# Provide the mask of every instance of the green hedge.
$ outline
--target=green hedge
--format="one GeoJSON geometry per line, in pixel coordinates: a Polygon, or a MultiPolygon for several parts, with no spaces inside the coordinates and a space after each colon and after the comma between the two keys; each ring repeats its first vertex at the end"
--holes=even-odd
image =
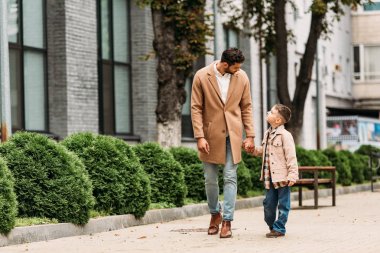
{"type": "Polygon", "coordinates": [[[241,161],[238,166],[237,171],[237,193],[242,196],[247,196],[249,190],[252,190],[253,186],[251,178],[251,174],[249,169],[246,166],[244,162],[245,161],[241,161]]]}
{"type": "Polygon", "coordinates": [[[263,188],[263,182],[259,180],[261,176],[262,158],[260,157],[255,157],[243,151],[242,156],[242,158],[244,162],[250,173],[252,185],[252,190],[262,190],[263,188]]]}
{"type": "Polygon", "coordinates": [[[7,234],[15,225],[16,216],[17,212],[17,206],[16,195],[14,191],[14,179],[6,164],[4,160],[0,158],[0,233],[7,234]]]}
{"type": "Polygon", "coordinates": [[[200,201],[207,200],[205,189],[204,169],[202,164],[193,164],[188,166],[184,166],[185,174],[185,180],[187,188],[187,197],[195,200],[200,201]]]}
{"type": "Polygon", "coordinates": [[[68,150],[54,141],[41,134],[25,132],[17,132],[11,139],[0,146],[0,155],[6,159],[7,164],[15,179],[15,191],[17,196],[20,217],[40,217],[55,218],[61,222],[71,222],[75,224],[84,224],[88,222],[90,215],[90,211],[93,207],[94,201],[92,194],[92,186],[87,173],[82,162],[72,153],[68,152],[68,150]]]}
{"type": "Polygon", "coordinates": [[[184,204],[184,199],[187,193],[187,190],[184,177],[184,170],[180,164],[175,160],[170,152],[166,151],[156,143],[145,143],[134,146],[134,150],[140,161],[143,167],[148,174],[150,179],[152,191],[151,199],[153,203],[157,203],[161,202],[181,206],[184,204]]]}
{"type": "Polygon", "coordinates": [[[332,149],[325,149],[323,152],[329,159],[331,161],[332,165],[336,167],[337,175],[337,182],[345,186],[351,185],[352,179],[352,175],[350,166],[350,162],[346,155],[342,152],[338,152],[332,149]]]}
{"type": "Polygon", "coordinates": [[[104,136],[86,132],[82,133],[74,134],[66,138],[61,144],[65,146],[70,150],[77,154],[84,164],[90,176],[94,189],[93,194],[96,199],[95,209],[99,211],[103,211],[110,214],[132,214],[138,217],[143,217],[150,204],[150,188],[148,176],[147,176],[130,146],[123,141],[111,136],[104,136]]]}
{"type": "Polygon", "coordinates": [[[205,186],[203,165],[198,156],[198,152],[192,148],[182,147],[173,147],[169,149],[175,160],[180,163],[184,170],[185,182],[187,189],[187,197],[195,200],[200,201],[206,200],[205,186]]]}

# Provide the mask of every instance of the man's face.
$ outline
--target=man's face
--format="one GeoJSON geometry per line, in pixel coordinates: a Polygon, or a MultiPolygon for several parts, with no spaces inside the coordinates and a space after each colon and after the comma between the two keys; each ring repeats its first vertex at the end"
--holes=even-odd
{"type": "Polygon", "coordinates": [[[227,67],[225,70],[225,72],[230,74],[234,74],[238,71],[240,70],[242,64],[240,63],[235,63],[235,64],[228,66],[228,63],[227,65],[226,63],[227,67]]]}

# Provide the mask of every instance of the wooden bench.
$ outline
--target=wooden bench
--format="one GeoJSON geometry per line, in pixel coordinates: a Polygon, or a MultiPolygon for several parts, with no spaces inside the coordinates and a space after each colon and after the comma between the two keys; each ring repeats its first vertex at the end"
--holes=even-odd
{"type": "Polygon", "coordinates": [[[380,179],[380,153],[371,152],[371,154],[369,160],[369,165],[371,180],[371,191],[374,192],[374,182],[378,179],[380,179]]]}
{"type": "Polygon", "coordinates": [[[336,206],[336,168],[332,166],[299,166],[299,179],[294,186],[298,186],[299,198],[299,206],[302,207],[302,186],[313,186],[314,194],[314,208],[317,209],[318,207],[318,185],[329,185],[332,189],[332,206],[336,206]],[[319,178],[319,173],[324,171],[332,173],[330,178],[319,178]],[[302,178],[304,172],[313,172],[313,178],[302,178]]]}

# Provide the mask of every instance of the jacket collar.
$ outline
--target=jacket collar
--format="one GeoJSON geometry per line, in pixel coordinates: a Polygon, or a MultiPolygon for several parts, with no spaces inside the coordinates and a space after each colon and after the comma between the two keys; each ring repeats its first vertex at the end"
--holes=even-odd
{"type": "MultiPolygon", "coordinates": [[[[214,89],[218,95],[219,98],[223,105],[221,93],[219,87],[217,83],[216,77],[214,69],[214,65],[220,61],[214,61],[209,65],[207,69],[208,79],[214,89]]],[[[231,96],[234,89],[232,87],[234,86],[240,71],[237,71],[237,72],[231,75],[230,83],[229,87],[225,104],[227,104],[228,101],[231,96]]]]}
{"type": "MultiPolygon", "coordinates": [[[[275,130],[275,133],[272,138],[271,138],[267,141],[270,141],[274,139],[277,135],[279,135],[283,134],[283,133],[285,129],[284,125],[282,125],[278,126],[275,130]]],[[[266,139],[269,134],[273,131],[272,127],[269,127],[266,132],[264,136],[265,138],[266,139]]]]}

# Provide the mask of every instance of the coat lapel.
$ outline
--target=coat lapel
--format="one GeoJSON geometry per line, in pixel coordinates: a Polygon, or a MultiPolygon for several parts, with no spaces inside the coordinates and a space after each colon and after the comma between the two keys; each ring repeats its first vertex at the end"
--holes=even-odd
{"type": "Polygon", "coordinates": [[[220,90],[216,80],[216,77],[214,71],[214,66],[215,62],[213,62],[210,66],[207,73],[208,75],[208,79],[211,84],[213,88],[217,94],[221,102],[223,103],[222,100],[222,98],[220,90]]]}
{"type": "Polygon", "coordinates": [[[238,75],[239,73],[238,72],[232,75],[231,76],[230,82],[227,95],[226,103],[227,105],[228,101],[232,94],[234,90],[235,85],[236,87],[237,78],[238,80],[238,75]]]}

